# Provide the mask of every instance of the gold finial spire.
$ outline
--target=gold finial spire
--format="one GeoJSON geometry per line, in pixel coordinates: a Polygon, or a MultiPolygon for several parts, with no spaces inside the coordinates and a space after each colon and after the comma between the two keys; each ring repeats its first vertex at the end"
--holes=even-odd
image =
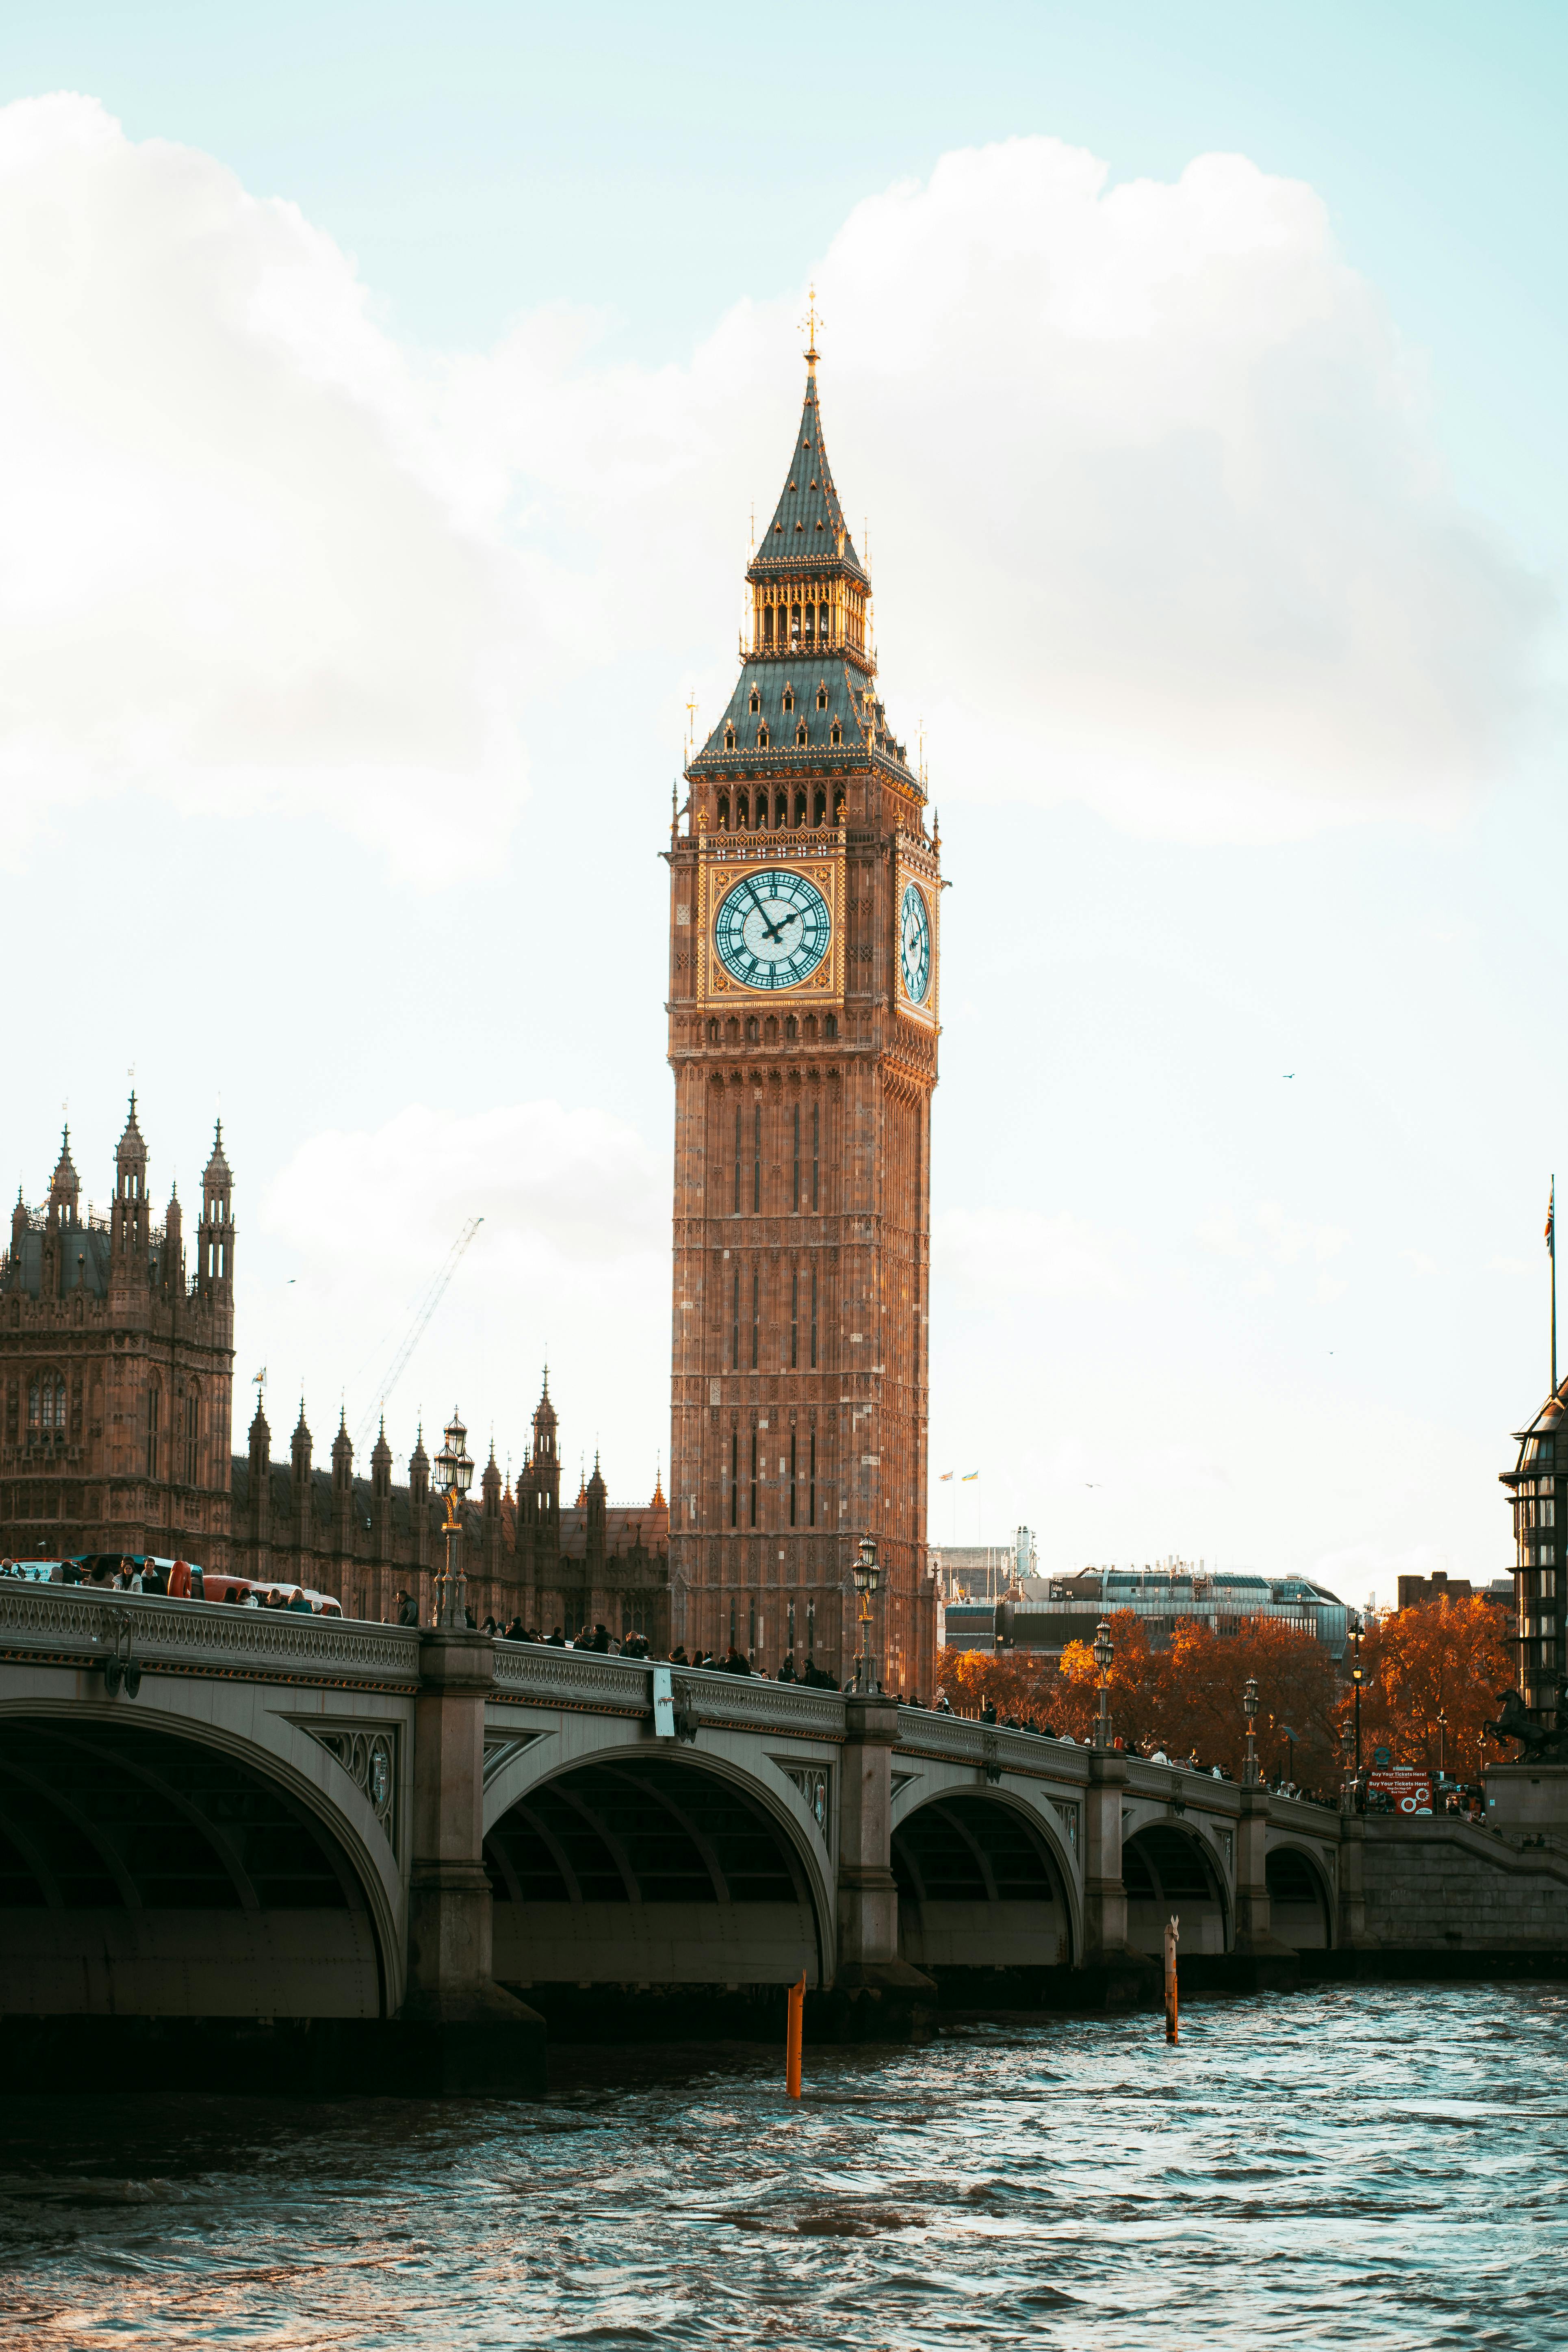
{"type": "Polygon", "coordinates": [[[816,348],[816,331],[822,321],[816,309],[815,284],[808,289],[808,311],[806,320],[799,322],[807,333],[808,342],[805,354],[809,363],[815,365],[820,357],[816,348]]]}

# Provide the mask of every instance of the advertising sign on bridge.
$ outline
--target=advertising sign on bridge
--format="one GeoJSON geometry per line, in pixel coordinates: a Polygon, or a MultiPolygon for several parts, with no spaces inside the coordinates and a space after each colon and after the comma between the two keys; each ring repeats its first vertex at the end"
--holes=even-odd
{"type": "Polygon", "coordinates": [[[1433,1812],[1433,1776],[1425,1768],[1405,1765],[1373,1768],[1368,1776],[1369,1790],[1386,1791],[1394,1812],[1408,1815],[1433,1812]]]}

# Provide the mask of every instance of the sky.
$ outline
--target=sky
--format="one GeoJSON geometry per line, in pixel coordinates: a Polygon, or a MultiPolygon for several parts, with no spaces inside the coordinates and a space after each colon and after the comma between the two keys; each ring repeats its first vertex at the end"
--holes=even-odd
{"type": "Polygon", "coordinates": [[[1546,1188],[1568,1153],[1552,1037],[1563,810],[1564,331],[1561,280],[1568,19],[1533,5],[847,7],[804,42],[715,7],[59,5],[0,30],[0,850],[15,1004],[1,1132],[27,1199],[44,1194],[63,1109],[86,1192],[103,1200],[132,1082],[158,1189],[193,1198],[219,1111],[237,1185],[237,1444],[261,1367],[278,1454],[303,1400],[321,1460],[341,1412],[364,1431],[419,1305],[470,1219],[483,1220],[385,1410],[398,1457],[458,1399],[480,1450],[518,1459],[547,1350],[568,1465],[600,1449],[614,1499],[646,1496],[668,1432],[670,1082],[664,1058],[668,807],[691,698],[710,722],[731,688],[750,514],[777,498],[796,421],[806,289],[818,289],[825,432],[841,496],[870,541],[881,685],[900,732],[922,735],[944,843],[942,1074],[933,1127],[932,1538],[997,1541],[1026,1521],[1047,1570],[1180,1558],[1320,1576],[1358,1603],[1410,1570],[1489,1579],[1510,1560],[1497,1475],[1548,1381],[1546,1188]]]}

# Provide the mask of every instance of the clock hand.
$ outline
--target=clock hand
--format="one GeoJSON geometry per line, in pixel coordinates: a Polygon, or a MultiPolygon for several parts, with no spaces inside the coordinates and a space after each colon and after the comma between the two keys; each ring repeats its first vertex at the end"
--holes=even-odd
{"type": "MultiPolygon", "coordinates": [[[[776,944],[782,933],[783,922],[775,926],[770,923],[752,886],[748,882],[747,886],[753,906],[761,919],[764,929],[776,944]]],[[[786,915],[784,920],[787,921],[790,918],[786,915]]]]}

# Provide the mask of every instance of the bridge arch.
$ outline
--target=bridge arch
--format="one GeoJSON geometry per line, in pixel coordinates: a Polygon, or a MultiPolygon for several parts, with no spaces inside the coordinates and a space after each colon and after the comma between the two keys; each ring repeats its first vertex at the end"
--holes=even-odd
{"type": "Polygon", "coordinates": [[[937,1789],[898,1814],[891,1834],[889,1861],[899,1887],[900,1954],[927,1972],[1068,1966],[1082,1948],[1076,1873],[1044,1811],[1007,1789],[953,1786],[937,1789]]]}
{"type": "Polygon", "coordinates": [[[1132,1948],[1158,1956],[1163,1950],[1165,1922],[1173,1914],[1180,1918],[1181,1954],[1225,1952],[1233,1941],[1230,1906],[1222,1872],[1201,1833],[1173,1820],[1148,1822],[1122,1841],[1121,1877],[1127,1898],[1128,1942],[1132,1948]]]}
{"type": "Polygon", "coordinates": [[[1292,1842],[1270,1843],[1264,1861],[1271,1933],[1281,1941],[1299,1949],[1325,1949],[1332,1946],[1333,1893],[1318,1855],[1309,1846],[1292,1842]]]}
{"type": "Polygon", "coordinates": [[[755,1985],[828,1981],[834,1969],[834,1910],[827,1845],[795,1786],[779,1771],[776,1790],[745,1765],[721,1754],[623,1738],[530,1771],[527,1754],[509,1760],[486,1793],[484,1856],[492,1888],[493,1973],[499,1982],[524,1987],[755,1985]]]}
{"type": "Polygon", "coordinates": [[[372,1810],[326,1749],[281,1718],[269,1718],[270,1743],[155,1703],[155,1681],[144,1678],[142,1701],[12,1702],[0,1708],[0,1892],[8,2008],[31,2013],[377,2018],[395,2013],[403,1998],[405,1929],[398,1868],[372,1810]],[[352,1818],[355,1803],[368,1817],[370,1834],[352,1818]]]}

